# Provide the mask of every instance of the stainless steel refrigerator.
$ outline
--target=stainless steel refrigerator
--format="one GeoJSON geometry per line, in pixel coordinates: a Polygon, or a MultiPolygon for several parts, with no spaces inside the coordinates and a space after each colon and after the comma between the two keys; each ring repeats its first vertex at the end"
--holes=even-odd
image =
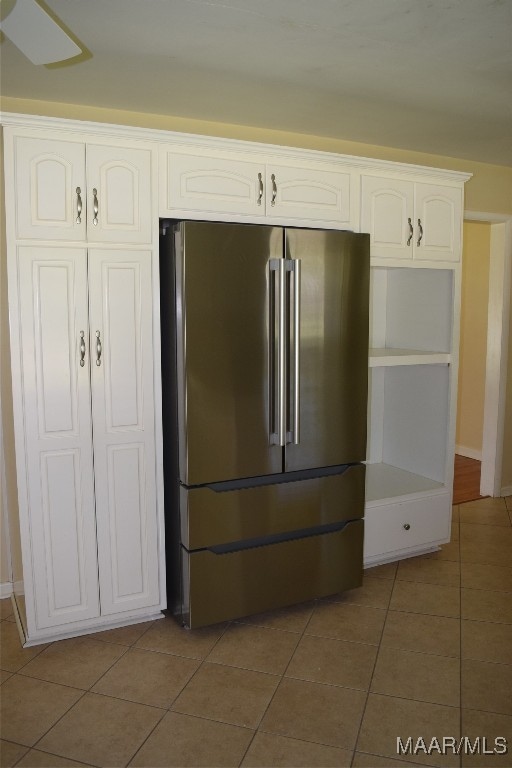
{"type": "Polygon", "coordinates": [[[349,589],[361,585],[363,532],[368,354],[369,235],[347,232],[224,223],[162,221],[160,246],[166,536],[169,606],[187,626],[195,627],[252,614],[349,589]]]}

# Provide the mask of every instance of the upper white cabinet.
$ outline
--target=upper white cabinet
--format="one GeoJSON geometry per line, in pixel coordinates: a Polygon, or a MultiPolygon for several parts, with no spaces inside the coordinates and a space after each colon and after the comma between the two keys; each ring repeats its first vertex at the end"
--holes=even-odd
{"type": "Polygon", "coordinates": [[[449,186],[410,181],[402,178],[363,175],[361,182],[361,230],[371,234],[371,254],[373,258],[408,259],[439,261],[455,261],[460,259],[462,208],[462,192],[459,185],[449,186]]]}
{"type": "Polygon", "coordinates": [[[194,218],[216,215],[221,217],[246,216],[248,220],[297,219],[345,228],[354,228],[355,212],[351,206],[351,171],[327,170],[324,164],[284,164],[265,156],[249,159],[233,153],[199,153],[162,149],[160,156],[160,215],[194,218]]]}
{"type": "Polygon", "coordinates": [[[15,139],[15,158],[17,193],[16,198],[16,234],[19,239],[39,239],[67,241],[150,243],[152,230],[150,174],[151,166],[151,154],[149,150],[120,146],[109,146],[71,141],[35,138],[22,136],[15,139]]]}

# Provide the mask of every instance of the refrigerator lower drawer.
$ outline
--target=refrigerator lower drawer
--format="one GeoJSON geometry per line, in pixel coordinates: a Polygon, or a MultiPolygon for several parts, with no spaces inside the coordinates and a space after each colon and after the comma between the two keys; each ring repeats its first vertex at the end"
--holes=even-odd
{"type": "Polygon", "coordinates": [[[349,466],[339,474],[219,491],[206,487],[188,489],[182,486],[180,493],[181,543],[189,550],[205,548],[234,541],[304,529],[364,517],[365,465],[359,464],[349,466]]]}
{"type": "Polygon", "coordinates": [[[206,550],[195,552],[183,551],[183,617],[186,625],[192,628],[262,612],[361,586],[362,579],[363,519],[347,523],[341,530],[298,539],[221,554],[206,550]]]}

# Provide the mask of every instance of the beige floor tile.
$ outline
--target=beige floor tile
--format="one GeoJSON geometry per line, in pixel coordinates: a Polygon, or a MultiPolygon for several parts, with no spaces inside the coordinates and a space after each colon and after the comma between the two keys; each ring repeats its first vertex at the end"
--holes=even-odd
{"type": "Polygon", "coordinates": [[[286,630],[292,632],[302,632],[306,626],[310,618],[314,608],[315,603],[312,601],[263,613],[251,615],[240,619],[239,623],[261,626],[269,628],[286,630]]]}
{"type": "Polygon", "coordinates": [[[0,599],[0,620],[3,620],[13,615],[13,610],[11,601],[10,597],[6,599],[0,599]]]}
{"type": "Polygon", "coordinates": [[[143,768],[187,768],[221,766],[238,766],[255,732],[249,729],[189,716],[173,712],[168,712],[132,760],[129,766],[139,766],[143,768]]]}
{"type": "Polygon", "coordinates": [[[453,505],[452,508],[452,522],[459,522],[460,518],[460,506],[458,505],[453,505]]]}
{"type": "Polygon", "coordinates": [[[508,665],[462,659],[462,682],[461,701],[464,708],[512,715],[512,666],[508,665]]]}
{"type": "Polygon", "coordinates": [[[351,765],[352,755],[351,751],[268,733],[258,732],[253,741],[242,764],[243,768],[260,768],[264,766],[268,768],[347,768],[351,765]]]}
{"type": "Polygon", "coordinates": [[[420,764],[401,760],[396,760],[359,752],[355,752],[352,764],[353,768],[401,768],[405,766],[408,768],[413,768],[420,764]]]}
{"type": "Polygon", "coordinates": [[[152,621],[148,622],[144,622],[124,627],[121,627],[90,634],[87,636],[91,639],[128,646],[133,645],[155,622],[152,621]]]}
{"type": "Polygon", "coordinates": [[[464,505],[461,509],[460,523],[465,524],[489,525],[510,527],[510,519],[506,508],[504,504],[500,507],[496,506],[480,506],[469,504],[464,505]]]}
{"type": "Polygon", "coordinates": [[[512,547],[512,527],[486,525],[466,524],[461,523],[460,542],[461,561],[501,566],[510,567],[512,547]]]}
{"type": "Polygon", "coordinates": [[[0,700],[2,731],[2,736],[7,740],[26,745],[33,746],[54,723],[78,701],[83,694],[83,691],[18,675],[15,675],[4,683],[0,700]]]}
{"type": "Polygon", "coordinates": [[[462,732],[470,741],[474,753],[472,756],[468,748],[462,754],[462,764],[463,768],[471,767],[476,768],[510,768],[512,762],[511,758],[512,736],[512,717],[493,713],[462,709],[462,732]],[[503,741],[495,741],[497,737],[505,737],[508,741],[508,753],[502,753],[503,747],[503,741]],[[493,754],[484,754],[484,736],[486,740],[485,747],[488,751],[493,749],[493,754]],[[494,753],[494,749],[498,749],[498,754],[494,753]],[[477,746],[476,738],[480,739],[477,746]]]}
{"type": "Polygon", "coordinates": [[[39,750],[31,749],[22,759],[17,765],[23,768],[88,768],[87,764],[51,754],[39,750]]]}
{"type": "Polygon", "coordinates": [[[321,683],[368,690],[371,679],[377,653],[377,646],[348,642],[327,638],[312,636],[303,636],[286,672],[286,677],[295,678],[321,683]]]}
{"type": "Polygon", "coordinates": [[[397,574],[397,580],[425,583],[456,587],[460,587],[460,563],[456,562],[418,558],[412,558],[400,561],[397,574]]]}
{"type": "Polygon", "coordinates": [[[293,654],[299,640],[297,633],[242,624],[232,624],[226,631],[207,657],[208,661],[246,669],[274,674],[283,674],[293,654]]]}
{"type": "Polygon", "coordinates": [[[393,583],[390,579],[377,578],[369,576],[365,571],[363,579],[363,586],[330,596],[325,601],[364,605],[384,609],[388,607],[391,595],[393,583]]]}
{"type": "Polygon", "coordinates": [[[461,586],[465,588],[512,592],[512,567],[507,567],[484,564],[466,563],[464,561],[461,565],[461,586]]]}
{"type": "Polygon", "coordinates": [[[452,517],[451,528],[451,537],[450,541],[453,542],[459,541],[460,537],[460,531],[459,520],[453,520],[453,518],[452,517]]]}
{"type": "Polygon", "coordinates": [[[473,500],[460,505],[461,518],[468,510],[485,510],[502,511],[506,509],[506,500],[502,497],[485,497],[485,498],[473,500]]]}
{"type": "Polygon", "coordinates": [[[284,679],[280,685],[261,724],[260,730],[350,750],[354,747],[366,698],[366,692],[296,680],[284,679]]]}
{"type": "Polygon", "coordinates": [[[173,617],[167,617],[158,621],[135,642],[135,647],[194,658],[201,659],[205,658],[226,629],[227,624],[219,624],[209,627],[191,630],[181,627],[173,617]]]}
{"type": "Polygon", "coordinates": [[[198,668],[200,661],[182,657],[137,649],[131,649],[100,679],[93,688],[93,692],[99,693],[139,703],[157,707],[169,708],[173,702],[198,668]]]}
{"type": "Polygon", "coordinates": [[[458,707],[460,703],[460,662],[458,658],[419,653],[391,648],[380,647],[371,684],[371,692],[404,698],[458,707]]]}
{"type": "Polygon", "coordinates": [[[16,624],[8,621],[4,621],[0,623],[0,666],[4,671],[16,672],[22,668],[45,649],[47,645],[41,645],[29,648],[23,648],[21,642],[18,630],[16,624]]]}
{"type": "Polygon", "coordinates": [[[38,749],[86,763],[102,766],[121,766],[126,765],[151,732],[162,716],[162,710],[87,692],[80,701],[49,731],[37,745],[38,749]]]}
{"type": "Polygon", "coordinates": [[[381,646],[446,656],[460,656],[460,620],[455,618],[434,616],[396,611],[388,611],[381,643],[381,646]]]}
{"type": "Polygon", "coordinates": [[[172,706],[172,710],[179,712],[241,726],[252,728],[257,727],[276,689],[280,678],[277,676],[205,662],[172,706]]]}
{"type": "Polygon", "coordinates": [[[482,590],[466,589],[461,589],[461,615],[463,619],[512,624],[512,601],[509,593],[482,590]]]}
{"type": "Polygon", "coordinates": [[[13,673],[3,670],[0,669],[0,685],[12,676],[13,673]]]}
{"type": "Polygon", "coordinates": [[[90,640],[86,636],[58,641],[52,644],[22,669],[23,673],[28,676],[78,688],[89,689],[126,651],[126,647],[90,640]]]}
{"type": "Polygon", "coordinates": [[[383,578],[393,580],[395,577],[398,564],[397,562],[392,562],[390,563],[386,563],[376,566],[369,567],[364,570],[364,575],[372,577],[383,578]]]}
{"type": "Polygon", "coordinates": [[[16,764],[19,760],[27,751],[28,747],[17,744],[1,739],[0,742],[0,764],[1,768],[10,768],[16,764]]]}
{"type": "MultiPolygon", "coordinates": [[[[370,693],[367,704],[356,748],[358,752],[370,753],[395,759],[406,759],[398,752],[397,743],[399,737],[404,745],[410,736],[413,740],[413,745],[421,736],[428,745],[433,737],[440,738],[445,735],[458,738],[460,734],[460,714],[458,708],[379,695],[370,693]]],[[[428,755],[420,753],[407,757],[407,762],[439,766],[459,766],[459,757],[451,754],[442,757],[438,754],[428,755]]]]}
{"type": "Polygon", "coordinates": [[[361,643],[379,644],[386,615],[386,610],[357,605],[334,603],[319,603],[316,608],[306,629],[306,634],[333,638],[361,643]]]}
{"type": "Polygon", "coordinates": [[[400,581],[396,580],[394,586],[390,606],[391,610],[451,617],[456,618],[460,616],[460,598],[459,589],[454,587],[413,582],[400,581]]]}
{"type": "Polygon", "coordinates": [[[512,624],[503,624],[484,622],[479,622],[463,620],[461,624],[462,640],[462,658],[494,662],[505,664],[512,664],[512,624]]]}

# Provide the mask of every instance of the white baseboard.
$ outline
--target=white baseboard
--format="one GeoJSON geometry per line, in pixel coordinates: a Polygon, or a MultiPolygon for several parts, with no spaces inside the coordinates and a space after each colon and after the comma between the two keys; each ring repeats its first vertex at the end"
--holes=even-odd
{"type": "Polygon", "coordinates": [[[13,586],[12,582],[3,582],[5,583],[0,583],[0,599],[2,599],[9,598],[13,593],[13,586]]]}
{"type": "Polygon", "coordinates": [[[482,461],[482,451],[472,448],[465,446],[459,445],[455,445],[455,453],[462,456],[480,461],[482,461]]]}

